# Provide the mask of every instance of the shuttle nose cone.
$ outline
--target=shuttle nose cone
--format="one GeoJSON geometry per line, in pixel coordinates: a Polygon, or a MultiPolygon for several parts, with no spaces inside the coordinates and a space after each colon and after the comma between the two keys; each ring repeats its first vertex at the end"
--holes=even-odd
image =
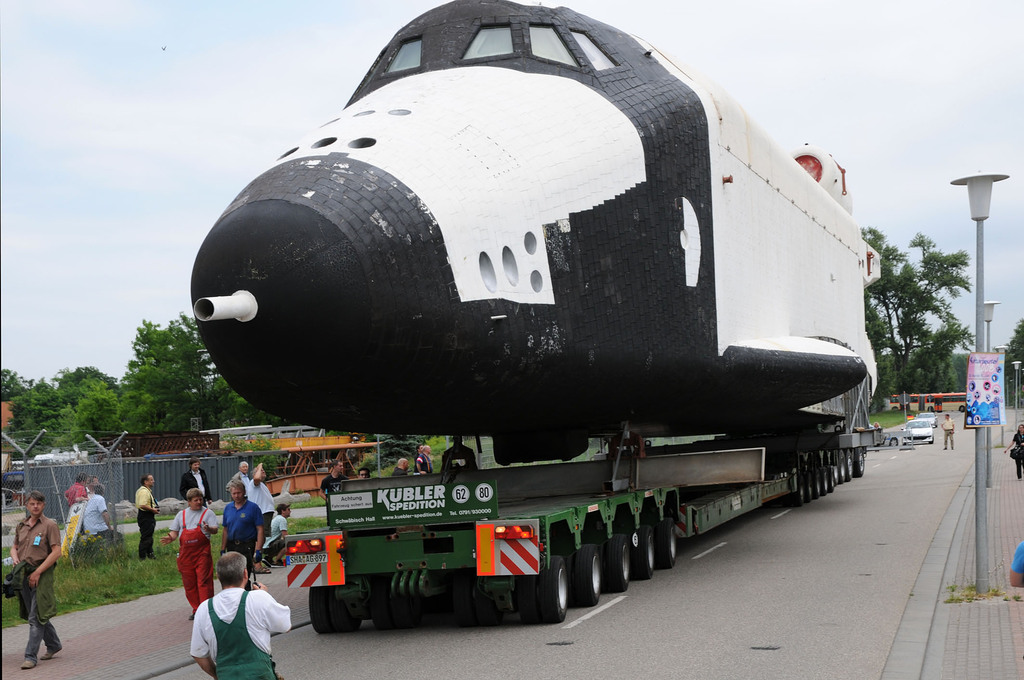
{"type": "Polygon", "coordinates": [[[192,301],[246,291],[255,299],[259,311],[246,323],[234,319],[198,320],[199,331],[222,376],[243,396],[260,408],[283,415],[303,411],[315,385],[323,398],[323,385],[344,379],[344,358],[361,356],[365,348],[370,311],[370,298],[364,264],[357,247],[340,226],[310,206],[277,198],[251,201],[225,214],[211,230],[197,255],[191,281],[192,301]]]}

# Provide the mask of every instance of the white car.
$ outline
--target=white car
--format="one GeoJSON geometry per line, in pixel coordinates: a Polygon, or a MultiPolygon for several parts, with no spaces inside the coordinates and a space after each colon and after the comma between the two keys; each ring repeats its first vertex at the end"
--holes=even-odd
{"type": "Polygon", "coordinates": [[[921,442],[929,444],[934,443],[933,427],[927,420],[921,419],[916,419],[907,422],[905,429],[906,431],[906,440],[912,443],[917,443],[921,442]]]}
{"type": "Polygon", "coordinates": [[[924,420],[930,423],[932,428],[936,428],[938,423],[938,418],[936,413],[932,412],[920,412],[915,418],[915,420],[924,420]]]}

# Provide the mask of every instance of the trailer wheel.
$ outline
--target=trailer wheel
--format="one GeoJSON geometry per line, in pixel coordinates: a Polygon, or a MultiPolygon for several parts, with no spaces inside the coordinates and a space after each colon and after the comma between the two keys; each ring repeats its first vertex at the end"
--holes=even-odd
{"type": "Polygon", "coordinates": [[[474,588],[473,596],[476,616],[479,625],[492,627],[500,625],[503,619],[504,612],[498,609],[497,605],[493,599],[489,597],[478,589],[474,588]]]}
{"type": "Polygon", "coordinates": [[[675,522],[670,516],[661,520],[655,528],[654,533],[655,565],[656,569],[671,569],[675,564],[677,553],[677,543],[675,535],[675,522]]]}
{"type": "Polygon", "coordinates": [[[648,580],[653,577],[655,552],[654,550],[653,529],[648,525],[640,525],[633,536],[633,545],[631,549],[631,572],[634,580],[648,580]]]}
{"type": "Polygon", "coordinates": [[[333,599],[330,587],[324,587],[313,587],[309,588],[308,605],[311,623],[315,631],[319,634],[326,634],[335,632],[329,609],[329,598],[333,599]]]}
{"type": "Polygon", "coordinates": [[[461,627],[472,627],[478,625],[474,594],[476,577],[474,573],[469,571],[460,571],[455,574],[452,587],[452,593],[453,607],[457,624],[461,627]]]}
{"type": "Polygon", "coordinates": [[[851,452],[847,449],[844,453],[844,481],[849,483],[852,479],[852,474],[851,469],[853,464],[851,452]]]}
{"type": "Polygon", "coordinates": [[[808,480],[808,476],[806,472],[798,472],[797,475],[799,488],[803,503],[810,503],[812,499],[810,485],[808,480]]]}
{"type": "Polygon", "coordinates": [[[830,493],[834,492],[836,483],[835,478],[836,474],[835,467],[831,465],[823,469],[824,472],[826,493],[830,493]]]}
{"type": "Polygon", "coordinates": [[[600,598],[602,582],[602,571],[599,547],[593,544],[583,544],[577,553],[572,568],[573,573],[572,588],[574,603],[579,606],[589,607],[597,604],[600,598]]]}
{"type": "Polygon", "coordinates": [[[390,598],[390,580],[383,576],[373,577],[371,582],[370,603],[370,611],[372,620],[377,630],[391,630],[396,626],[391,613],[390,598]]]}
{"type": "Polygon", "coordinates": [[[802,485],[799,475],[796,478],[796,489],[783,498],[783,504],[787,507],[801,507],[804,503],[804,498],[802,485]]]}
{"type": "Polygon", "coordinates": [[[858,449],[853,452],[853,466],[852,477],[859,478],[863,476],[865,472],[865,453],[864,449],[858,449]]]}
{"type": "Polygon", "coordinates": [[[604,589],[608,592],[625,592],[628,588],[630,577],[630,558],[628,541],[626,536],[622,534],[614,534],[606,543],[604,547],[603,564],[604,569],[603,578],[604,589]]]}
{"type": "Polygon", "coordinates": [[[536,624],[542,622],[538,602],[538,576],[531,575],[515,576],[515,593],[517,609],[520,615],[520,621],[524,624],[536,624]]]}
{"type": "Polygon", "coordinates": [[[336,632],[346,633],[358,630],[362,623],[362,619],[354,616],[350,612],[344,601],[335,597],[333,592],[328,594],[327,602],[330,619],[336,632]]]}
{"type": "Polygon", "coordinates": [[[806,472],[809,487],[810,489],[810,496],[812,500],[817,500],[820,496],[820,484],[819,486],[820,479],[816,469],[811,469],[806,472]]]}
{"type": "Polygon", "coordinates": [[[392,596],[390,599],[390,606],[392,619],[396,628],[403,629],[414,628],[420,625],[423,611],[421,598],[417,596],[392,596]]]}
{"type": "Polygon", "coordinates": [[[551,555],[548,569],[541,571],[538,580],[538,603],[541,619],[545,623],[561,623],[565,618],[568,606],[568,593],[569,589],[568,576],[564,558],[557,555],[551,555]]]}

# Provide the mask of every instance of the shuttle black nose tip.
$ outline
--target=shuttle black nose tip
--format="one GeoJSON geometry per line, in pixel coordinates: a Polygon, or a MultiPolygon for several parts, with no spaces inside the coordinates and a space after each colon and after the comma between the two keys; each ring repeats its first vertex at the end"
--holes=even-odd
{"type": "MultiPolygon", "coordinates": [[[[248,290],[258,303],[258,314],[247,324],[231,319],[199,322],[200,333],[221,373],[243,396],[272,393],[270,384],[280,387],[273,400],[303,400],[294,393],[312,385],[338,379],[339,357],[359,356],[365,347],[370,311],[368,283],[357,247],[336,224],[313,208],[277,198],[247,203],[223,216],[209,233],[198,254],[192,274],[192,301],[248,290]]],[[[274,409],[272,404],[257,403],[259,407],[282,414],[293,408],[274,409]]]]}

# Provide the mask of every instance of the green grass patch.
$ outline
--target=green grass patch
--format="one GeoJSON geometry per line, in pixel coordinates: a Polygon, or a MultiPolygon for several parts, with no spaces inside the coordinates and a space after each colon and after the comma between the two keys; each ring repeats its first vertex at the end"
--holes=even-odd
{"type": "Polygon", "coordinates": [[[906,421],[904,414],[900,411],[884,411],[870,414],[869,418],[871,423],[877,422],[884,428],[888,428],[898,426],[902,426],[906,421]]]}
{"type": "Polygon", "coordinates": [[[989,600],[1004,596],[1006,592],[994,587],[990,588],[987,592],[979,593],[975,584],[971,583],[966,585],[952,584],[945,586],[950,595],[943,601],[948,604],[971,602],[982,600],[989,600]]]}

